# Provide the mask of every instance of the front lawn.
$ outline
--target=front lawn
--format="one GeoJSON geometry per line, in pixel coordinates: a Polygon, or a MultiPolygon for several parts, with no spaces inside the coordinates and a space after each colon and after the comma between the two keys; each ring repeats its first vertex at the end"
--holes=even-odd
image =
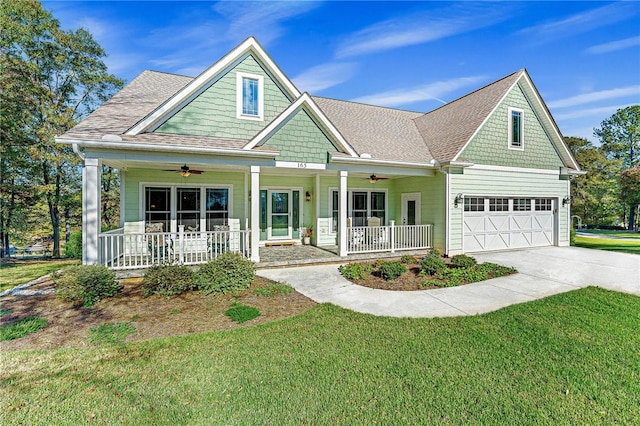
{"type": "Polygon", "coordinates": [[[580,232],[592,234],[603,235],[608,235],[617,237],[628,238],[635,238],[640,239],[640,232],[632,231],[605,230],[597,229],[581,229],[580,232]]]}
{"type": "Polygon", "coordinates": [[[0,273],[2,277],[0,281],[0,292],[28,282],[40,277],[51,273],[72,265],[80,264],[80,260],[73,260],[65,259],[63,260],[42,260],[36,261],[14,260],[0,264],[0,273]]]}
{"type": "Polygon", "coordinates": [[[332,305],[321,305],[293,318],[248,328],[92,348],[2,353],[3,366],[0,370],[0,421],[4,424],[244,424],[298,425],[307,424],[636,424],[640,414],[640,297],[593,288],[587,288],[477,316],[441,319],[410,319],[384,318],[351,312],[332,305]]]}
{"type": "Polygon", "coordinates": [[[616,251],[636,254],[640,254],[640,240],[636,241],[632,241],[616,239],[597,238],[578,236],[575,237],[575,246],[580,247],[612,251],[616,251]]]}

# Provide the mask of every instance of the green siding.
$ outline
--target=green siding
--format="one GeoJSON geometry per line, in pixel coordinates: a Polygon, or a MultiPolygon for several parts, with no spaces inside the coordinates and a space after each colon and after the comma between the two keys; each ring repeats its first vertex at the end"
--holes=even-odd
{"type": "Polygon", "coordinates": [[[396,223],[401,225],[402,205],[402,193],[413,193],[417,192],[421,193],[421,224],[433,224],[433,246],[444,252],[445,242],[445,175],[441,173],[437,173],[431,177],[410,177],[397,179],[393,180],[394,186],[394,197],[396,217],[396,223]]]}
{"type": "Polygon", "coordinates": [[[301,110],[292,118],[267,141],[264,145],[273,147],[280,151],[280,155],[277,158],[278,161],[285,161],[315,163],[327,163],[328,157],[327,152],[334,152],[338,150],[310,117],[306,111],[301,110]]]}
{"type": "MultiPolygon", "coordinates": [[[[453,207],[455,195],[459,193],[486,196],[496,195],[532,197],[540,196],[564,198],[569,192],[569,182],[560,180],[558,174],[527,173],[522,171],[514,172],[480,170],[467,167],[463,175],[454,175],[450,176],[451,182],[450,199],[449,199],[451,222],[450,252],[462,251],[462,220],[463,208],[461,204],[458,208],[453,207]]],[[[559,207],[559,222],[558,245],[568,245],[568,219],[569,211],[568,207],[559,207]]]]}
{"type": "Polygon", "coordinates": [[[520,86],[516,85],[482,127],[469,144],[462,152],[460,157],[466,160],[477,164],[481,164],[528,168],[553,169],[557,170],[563,163],[556,151],[551,141],[526,98],[520,86]],[[524,122],[523,142],[524,150],[508,149],[508,125],[510,118],[508,114],[508,107],[524,110],[523,118],[524,122]]]}
{"type": "Polygon", "coordinates": [[[201,94],[160,126],[156,131],[177,134],[199,135],[243,139],[250,139],[291,104],[285,94],[269,76],[252,55],[249,55],[234,68],[229,71],[201,94]],[[236,90],[236,72],[244,72],[264,76],[264,121],[237,119],[236,90]]]}

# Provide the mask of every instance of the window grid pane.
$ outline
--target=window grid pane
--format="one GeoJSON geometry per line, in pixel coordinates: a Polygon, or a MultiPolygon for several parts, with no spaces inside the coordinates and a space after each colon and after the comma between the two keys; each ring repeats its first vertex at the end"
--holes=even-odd
{"type": "Polygon", "coordinates": [[[509,209],[509,202],[508,198],[490,198],[489,201],[489,210],[492,211],[508,211],[509,209]]]}
{"type": "Polygon", "coordinates": [[[513,202],[513,211],[530,211],[531,209],[531,200],[529,199],[514,199],[513,202]]]}
{"type": "Polygon", "coordinates": [[[259,80],[250,78],[243,77],[242,82],[242,114],[244,115],[259,116],[258,105],[258,96],[259,80]]]}
{"type": "Polygon", "coordinates": [[[208,231],[216,230],[216,227],[228,225],[228,188],[208,188],[206,191],[206,226],[208,231]]]}
{"type": "Polygon", "coordinates": [[[371,192],[371,207],[370,216],[380,218],[380,222],[383,227],[386,222],[385,207],[385,192],[371,192]]]}
{"type": "Polygon", "coordinates": [[[178,204],[177,209],[177,226],[184,225],[186,231],[197,231],[200,227],[200,188],[178,188],[177,191],[178,204]]]}
{"type": "Polygon", "coordinates": [[[512,111],[512,136],[511,145],[514,147],[522,147],[522,113],[519,111],[512,111]]]}
{"type": "Polygon", "coordinates": [[[552,209],[552,200],[550,199],[536,199],[535,202],[535,210],[538,211],[551,211],[552,209]]]}
{"type": "Polygon", "coordinates": [[[171,188],[161,188],[147,187],[145,190],[145,227],[153,223],[158,223],[162,224],[162,232],[170,232],[171,194],[171,188]]]}
{"type": "Polygon", "coordinates": [[[338,191],[332,191],[332,221],[331,225],[332,227],[331,232],[337,232],[338,226],[338,220],[339,216],[338,209],[338,191]]]}
{"type": "Polygon", "coordinates": [[[464,211],[475,212],[483,211],[485,210],[484,205],[484,200],[483,198],[475,197],[466,197],[468,198],[464,198],[464,211]]]}

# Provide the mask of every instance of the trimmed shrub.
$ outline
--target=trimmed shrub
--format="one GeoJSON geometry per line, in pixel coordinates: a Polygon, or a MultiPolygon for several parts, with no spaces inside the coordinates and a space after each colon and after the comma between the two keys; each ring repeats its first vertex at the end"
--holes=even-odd
{"type": "Polygon", "coordinates": [[[381,268],[387,261],[383,259],[376,259],[374,263],[374,267],[377,269],[381,268]]]}
{"type": "Polygon", "coordinates": [[[379,269],[381,277],[387,280],[393,280],[397,278],[406,272],[407,268],[401,263],[396,261],[387,262],[382,265],[379,269]]]}
{"type": "Polygon", "coordinates": [[[577,229],[571,228],[570,233],[570,246],[575,246],[576,230],[577,229]]]}
{"type": "Polygon", "coordinates": [[[517,273],[517,269],[512,267],[508,267],[493,263],[489,262],[485,262],[477,266],[477,269],[484,271],[490,277],[495,278],[517,273]]]}
{"type": "Polygon", "coordinates": [[[442,257],[442,253],[436,248],[430,250],[429,255],[438,256],[438,257],[442,257]]]}
{"type": "Polygon", "coordinates": [[[477,264],[476,259],[470,256],[468,256],[464,254],[459,254],[461,255],[456,255],[451,258],[451,265],[457,268],[469,268],[474,266],[477,264]]]}
{"type": "Polygon", "coordinates": [[[70,235],[69,241],[65,244],[64,249],[64,257],[69,258],[82,259],[82,232],[79,233],[74,233],[70,235]]]}
{"type": "Polygon", "coordinates": [[[247,289],[253,280],[255,272],[254,266],[252,262],[241,255],[237,253],[226,252],[205,264],[200,267],[196,274],[195,280],[198,288],[205,294],[218,293],[229,293],[235,291],[247,289]]]}
{"type": "Polygon", "coordinates": [[[417,263],[417,259],[414,256],[410,255],[404,255],[400,258],[400,262],[404,264],[415,264],[417,263]]]}
{"type": "Polygon", "coordinates": [[[352,280],[363,279],[366,277],[365,270],[365,266],[359,263],[350,263],[348,264],[339,266],[338,270],[342,275],[345,279],[352,280]]]}
{"type": "Polygon", "coordinates": [[[195,288],[194,273],[191,269],[183,265],[155,265],[145,271],[143,279],[143,293],[145,297],[155,294],[167,297],[189,291],[195,288]]]}
{"type": "Polygon", "coordinates": [[[114,272],[109,270],[104,265],[84,265],[71,267],[62,272],[52,276],[57,288],[57,295],[60,299],[84,306],[91,306],[95,303],[104,298],[111,297],[117,294],[121,287],[114,272]]]}
{"type": "Polygon", "coordinates": [[[433,252],[420,261],[421,273],[433,276],[433,275],[440,274],[447,270],[447,266],[446,264],[439,255],[433,252]]]}

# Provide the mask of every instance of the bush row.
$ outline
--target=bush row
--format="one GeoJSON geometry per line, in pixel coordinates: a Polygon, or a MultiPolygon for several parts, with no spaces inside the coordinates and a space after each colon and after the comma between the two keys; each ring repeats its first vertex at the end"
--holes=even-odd
{"type": "Polygon", "coordinates": [[[179,265],[166,265],[154,266],[146,271],[143,280],[143,291],[146,296],[153,294],[164,296],[170,296],[197,289],[205,294],[220,293],[227,293],[248,288],[252,282],[255,272],[253,263],[238,253],[227,252],[220,255],[202,266],[195,272],[187,266],[179,265]]]}

